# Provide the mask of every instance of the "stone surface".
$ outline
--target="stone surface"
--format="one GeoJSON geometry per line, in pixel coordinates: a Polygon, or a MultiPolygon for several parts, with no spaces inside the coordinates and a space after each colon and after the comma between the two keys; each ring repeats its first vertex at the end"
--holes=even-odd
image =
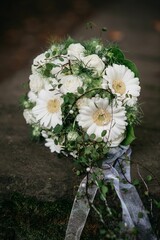
{"type": "MultiPolygon", "coordinates": [[[[150,174],[146,168],[153,172],[156,177],[160,179],[160,163],[159,159],[160,151],[160,110],[159,105],[160,101],[160,90],[159,79],[160,75],[159,68],[159,28],[153,24],[158,22],[158,11],[156,3],[151,5],[143,2],[133,1],[131,4],[126,1],[122,3],[114,0],[112,4],[105,5],[94,14],[89,20],[93,21],[100,27],[106,26],[109,30],[101,37],[114,41],[118,41],[121,47],[128,57],[136,63],[139,69],[142,89],[141,101],[144,114],[142,125],[136,128],[137,139],[133,145],[133,153],[132,162],[137,162],[145,166],[140,169],[142,176],[150,174]]],[[[0,142],[0,192],[10,192],[14,191],[21,192],[27,195],[35,196],[40,199],[49,200],[53,200],[58,197],[66,195],[72,195],[74,187],[77,184],[75,175],[72,170],[74,166],[71,160],[66,158],[59,159],[41,144],[32,142],[29,136],[29,129],[24,120],[22,114],[19,104],[19,98],[25,91],[22,86],[28,79],[30,72],[30,63],[33,56],[32,50],[27,55],[27,63],[25,68],[17,71],[10,78],[6,79],[0,85],[0,131],[1,135],[0,142]]],[[[71,30],[68,26],[68,32],[71,36],[82,39],[92,36],[99,36],[99,30],[86,30],[77,21],[77,25],[72,25],[71,30]]],[[[158,194],[160,189],[159,185],[154,180],[151,190],[158,194]]],[[[133,164],[132,173],[134,177],[139,177],[137,174],[137,164],[133,164]]],[[[38,49],[37,52],[43,48],[37,42],[33,47],[38,49]]],[[[21,51],[17,53],[23,55],[25,47],[21,44],[21,51]]],[[[42,29],[37,29],[38,33],[44,35],[42,29]]],[[[18,48],[15,46],[14,54],[18,48]]],[[[10,60],[9,64],[13,64],[10,60]]]]}

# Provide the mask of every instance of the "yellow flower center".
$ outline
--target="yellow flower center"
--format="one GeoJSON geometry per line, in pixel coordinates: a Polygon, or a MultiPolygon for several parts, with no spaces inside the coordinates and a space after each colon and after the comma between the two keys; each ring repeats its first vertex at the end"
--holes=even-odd
{"type": "Polygon", "coordinates": [[[94,123],[95,123],[97,124],[95,125],[102,126],[109,123],[111,120],[111,114],[106,110],[102,109],[98,109],[92,116],[94,123]]]}
{"type": "Polygon", "coordinates": [[[49,100],[47,104],[47,108],[48,112],[53,113],[58,112],[60,108],[60,101],[57,99],[53,99],[49,100]]]}
{"type": "Polygon", "coordinates": [[[122,95],[126,92],[126,88],[125,83],[121,80],[114,80],[112,86],[115,92],[121,94],[122,95]]]}

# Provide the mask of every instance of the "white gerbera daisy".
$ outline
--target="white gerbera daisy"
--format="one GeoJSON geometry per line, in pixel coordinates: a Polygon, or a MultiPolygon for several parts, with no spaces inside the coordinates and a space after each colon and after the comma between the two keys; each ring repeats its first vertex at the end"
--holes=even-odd
{"type": "Polygon", "coordinates": [[[56,91],[49,91],[42,89],[39,93],[36,101],[36,105],[33,109],[33,113],[35,116],[37,121],[39,121],[40,125],[45,127],[48,128],[53,127],[53,128],[58,124],[62,124],[61,105],[63,103],[63,99],[62,99],[60,94],[56,91]]]}
{"type": "Polygon", "coordinates": [[[132,105],[137,101],[137,98],[140,94],[139,78],[135,77],[134,73],[127,67],[123,65],[113,64],[113,66],[108,66],[105,71],[106,74],[103,77],[102,87],[107,90],[108,86],[112,92],[112,93],[117,95],[119,99],[124,100],[124,104],[125,103],[131,106],[132,105]]]}
{"type": "Polygon", "coordinates": [[[55,139],[58,139],[55,137],[54,139],[50,138],[46,138],[45,140],[46,140],[45,146],[50,148],[50,150],[51,152],[55,152],[60,153],[63,148],[64,147],[60,144],[55,144],[55,139]]]}
{"type": "Polygon", "coordinates": [[[78,124],[86,131],[88,135],[95,134],[96,138],[101,137],[102,132],[106,129],[106,133],[104,137],[103,135],[103,140],[106,142],[110,143],[112,146],[112,142],[114,141],[124,133],[126,128],[127,122],[126,123],[125,108],[119,103],[118,105],[116,101],[109,103],[109,99],[108,98],[102,99],[104,98],[92,98],[87,100],[87,105],[83,105],[79,110],[79,113],[77,117],[78,124]]]}

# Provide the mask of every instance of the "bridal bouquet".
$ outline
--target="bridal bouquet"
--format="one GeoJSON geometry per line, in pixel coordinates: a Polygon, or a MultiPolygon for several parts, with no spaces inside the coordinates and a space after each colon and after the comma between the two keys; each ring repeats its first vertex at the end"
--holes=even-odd
{"type": "Polygon", "coordinates": [[[105,45],[98,39],[94,39],[80,43],[70,38],[60,43],[53,43],[49,49],[35,58],[32,65],[32,72],[29,78],[29,90],[23,102],[24,110],[23,114],[26,122],[32,126],[33,136],[42,136],[45,140],[45,146],[49,147],[51,152],[55,152],[73,156],[78,164],[84,166],[95,166],[106,155],[110,148],[118,146],[121,144],[125,145],[129,145],[135,137],[133,129],[134,125],[138,120],[138,104],[137,100],[140,92],[138,73],[135,65],[125,57],[121,50],[115,45],[105,45]]]}
{"type": "Polygon", "coordinates": [[[76,173],[86,172],[86,176],[81,183],[74,201],[66,233],[65,240],[79,240],[87,218],[91,205],[100,217],[101,222],[105,223],[100,212],[93,205],[94,198],[98,189],[110,216],[111,212],[106,199],[107,187],[106,185],[108,181],[112,183],[119,199],[121,203],[124,228],[132,229],[139,228],[140,239],[157,239],[152,236],[151,226],[148,217],[140,198],[135,188],[131,183],[130,170],[130,165],[129,161],[131,152],[129,145],[134,139],[134,125],[139,122],[140,115],[139,109],[138,98],[140,94],[140,85],[137,68],[134,63],[127,59],[117,45],[105,45],[98,39],[93,39],[79,43],[70,38],[60,43],[52,43],[49,49],[35,58],[32,65],[32,72],[29,78],[28,86],[29,90],[23,101],[24,110],[23,114],[26,122],[32,126],[32,133],[34,137],[42,137],[45,141],[45,146],[49,147],[51,151],[68,156],[72,156],[76,163],[81,167],[76,173]],[[139,213],[143,213],[143,218],[139,218],[139,213]]]}

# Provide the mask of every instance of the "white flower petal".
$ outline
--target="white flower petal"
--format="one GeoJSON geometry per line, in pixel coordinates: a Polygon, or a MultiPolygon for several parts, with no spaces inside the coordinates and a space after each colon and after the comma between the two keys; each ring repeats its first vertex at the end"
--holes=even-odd
{"type": "Polygon", "coordinates": [[[105,75],[103,77],[102,88],[106,89],[109,87],[112,93],[117,95],[119,99],[120,100],[124,102],[125,104],[129,105],[131,101],[130,100],[130,96],[132,96],[134,98],[139,96],[140,94],[139,78],[135,77],[133,72],[127,67],[123,65],[113,64],[113,66],[108,66],[105,71],[105,75]]]}
{"type": "Polygon", "coordinates": [[[88,99],[87,104],[88,106],[85,105],[80,108],[79,113],[77,119],[78,124],[82,127],[84,131],[86,131],[88,135],[95,134],[96,138],[101,137],[103,130],[106,130],[107,132],[103,139],[106,142],[114,141],[116,139],[125,132],[127,124],[126,120],[125,109],[121,104],[116,104],[118,103],[114,101],[110,104],[108,99],[98,98],[94,97],[90,99],[88,99]]]}

